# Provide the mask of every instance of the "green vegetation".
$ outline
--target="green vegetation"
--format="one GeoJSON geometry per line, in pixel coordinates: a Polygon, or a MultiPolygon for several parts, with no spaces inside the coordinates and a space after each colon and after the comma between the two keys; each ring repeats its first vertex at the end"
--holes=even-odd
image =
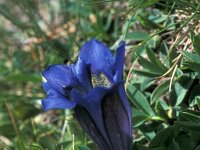
{"type": "Polygon", "coordinates": [[[95,38],[105,43],[113,50],[117,47],[116,43],[122,40],[126,40],[126,54],[124,76],[126,92],[129,98],[132,110],[134,137],[134,150],[200,150],[200,30],[200,5],[199,0],[135,0],[123,1],[105,0],[101,1],[83,0],[15,0],[11,1],[1,0],[0,3],[0,149],[5,150],[35,150],[39,149],[56,150],[96,150],[95,146],[83,131],[77,121],[75,120],[73,111],[65,110],[57,110],[46,112],[43,111],[40,101],[45,95],[41,86],[41,77],[40,72],[49,65],[54,64],[70,63],[76,61],[80,46],[91,38],[95,38]]]}

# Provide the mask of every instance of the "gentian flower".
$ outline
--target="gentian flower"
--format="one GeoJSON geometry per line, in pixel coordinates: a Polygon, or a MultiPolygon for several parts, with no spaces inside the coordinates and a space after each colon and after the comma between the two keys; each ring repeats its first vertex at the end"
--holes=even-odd
{"type": "Polygon", "coordinates": [[[102,43],[94,39],[92,39],[82,47],[76,64],[66,65],[52,65],[42,72],[43,82],[43,87],[47,94],[46,98],[42,100],[42,104],[45,110],[56,109],[69,109],[74,108],[76,117],[82,127],[89,136],[101,150],[132,150],[132,130],[131,111],[124,89],[124,83],[122,78],[125,47],[125,43],[122,41],[116,51],[116,56],[113,56],[110,50],[102,43]]]}

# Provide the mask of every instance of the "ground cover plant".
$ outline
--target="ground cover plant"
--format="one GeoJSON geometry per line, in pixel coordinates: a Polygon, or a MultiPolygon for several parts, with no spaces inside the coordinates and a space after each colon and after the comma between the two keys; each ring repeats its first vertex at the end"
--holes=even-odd
{"type": "Polygon", "coordinates": [[[123,74],[124,84],[124,88],[130,104],[132,113],[133,145],[134,150],[200,150],[200,85],[199,81],[200,77],[200,4],[198,0],[135,0],[123,1],[105,0],[101,1],[85,0],[45,0],[41,1],[37,0],[20,0],[12,1],[0,0],[0,121],[0,149],[7,150],[47,149],[48,150],[97,150],[96,146],[91,140],[81,127],[76,119],[74,110],[54,110],[44,111],[41,102],[46,96],[42,88],[42,81],[41,72],[50,65],[57,64],[75,64],[79,56],[79,51],[84,44],[92,38],[102,42],[110,48],[114,56],[121,40],[126,42],[123,74]]]}

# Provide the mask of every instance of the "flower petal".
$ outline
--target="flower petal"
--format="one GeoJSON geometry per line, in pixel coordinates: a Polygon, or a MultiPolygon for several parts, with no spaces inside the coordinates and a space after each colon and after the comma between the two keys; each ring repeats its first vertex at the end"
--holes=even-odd
{"type": "Polygon", "coordinates": [[[123,40],[119,45],[119,46],[116,51],[115,63],[114,67],[115,65],[115,69],[117,77],[116,77],[117,79],[115,80],[119,80],[122,79],[123,71],[124,60],[125,48],[125,43],[123,40]]]}
{"type": "Polygon", "coordinates": [[[88,110],[87,111],[91,116],[91,117],[95,123],[102,136],[104,137],[105,141],[109,142],[105,129],[102,116],[101,107],[101,102],[102,98],[106,93],[110,91],[106,88],[100,87],[98,87],[93,89],[85,96],[80,95],[77,90],[72,90],[72,97],[75,102],[79,105],[80,105],[86,109],[84,110],[88,110]]]}
{"type": "Polygon", "coordinates": [[[90,115],[85,108],[79,105],[75,107],[75,111],[76,117],[82,127],[92,140],[98,145],[99,149],[104,150],[109,150],[111,149],[109,145],[105,139],[102,135],[96,124],[90,115]]]}
{"type": "Polygon", "coordinates": [[[99,75],[100,73],[104,73],[107,77],[113,76],[112,75],[114,71],[113,68],[114,62],[114,58],[112,55],[112,54],[108,48],[102,43],[94,39],[91,39],[90,41],[83,45],[82,49],[81,47],[79,58],[83,61],[88,65],[91,67],[91,73],[94,74],[99,75]]]}
{"type": "MultiPolygon", "coordinates": [[[[127,111],[123,101],[127,101],[125,104],[129,103],[128,102],[127,99],[121,99],[121,96],[118,91],[120,85],[124,85],[120,82],[116,84],[109,88],[101,87],[97,87],[93,89],[85,96],[80,95],[77,90],[73,90],[72,93],[73,100],[77,102],[77,104],[83,107],[88,114],[90,114],[91,119],[94,123],[95,128],[97,128],[101,134],[101,135],[108,144],[109,146],[117,149],[117,147],[126,148],[131,147],[130,143],[132,134],[131,129],[131,121],[129,118],[130,114],[128,109],[127,111]],[[123,140],[117,143],[121,144],[121,146],[120,146],[116,144],[116,146],[113,145],[115,140],[123,140]],[[118,95],[116,96],[111,96],[111,100],[109,99],[110,93],[114,95],[113,93],[118,93],[118,95]],[[120,133],[120,137],[115,137],[117,133],[118,136],[120,133]],[[109,103],[101,103],[106,101],[109,103]],[[115,133],[111,134],[113,133],[111,132],[117,132],[115,133]],[[106,105],[105,107],[102,105],[106,105]],[[113,138],[114,140],[110,139],[113,138]],[[109,105],[109,107],[106,106],[109,105]],[[111,136],[114,135],[114,137],[111,136]],[[113,118],[114,120],[111,119],[113,118]],[[107,130],[109,129],[110,131],[107,130]]],[[[83,127],[89,135],[91,137],[93,133],[92,131],[90,132],[89,126],[83,124],[87,124],[85,119],[82,118],[82,119],[78,121],[85,127],[83,127]]],[[[101,140],[97,137],[96,141],[100,140],[101,141],[101,140]]],[[[84,117],[80,114],[79,113],[79,118],[80,116],[84,117]]]]}
{"type": "Polygon", "coordinates": [[[42,73],[43,78],[45,78],[46,82],[43,82],[43,86],[45,90],[46,91],[51,88],[64,95],[66,94],[66,88],[69,87],[75,87],[79,86],[79,82],[76,77],[76,74],[74,70],[74,66],[72,65],[51,65],[53,66],[49,66],[46,70],[45,69],[42,73]]]}
{"type": "Polygon", "coordinates": [[[77,77],[80,82],[87,90],[91,89],[92,85],[91,87],[91,82],[90,75],[88,71],[88,69],[85,63],[80,59],[78,59],[78,60],[75,67],[77,75],[77,77]]]}
{"type": "MultiPolygon", "coordinates": [[[[129,120],[132,120],[132,114],[131,110],[130,105],[125,92],[124,85],[122,84],[121,83],[118,87],[118,92],[121,98],[122,103],[123,103],[126,110],[129,116],[129,120]]],[[[130,131],[132,131],[132,125],[130,125],[130,131]]]]}
{"type": "Polygon", "coordinates": [[[48,93],[47,91],[47,96],[46,98],[42,100],[42,104],[45,111],[52,109],[70,109],[75,107],[76,106],[76,102],[72,101],[71,101],[67,99],[56,91],[52,89],[49,89],[48,93]]]}
{"type": "Polygon", "coordinates": [[[121,97],[117,91],[113,91],[104,97],[102,103],[102,111],[104,120],[104,124],[106,129],[106,131],[109,137],[110,142],[113,147],[113,150],[131,150],[132,148],[132,135],[130,131],[131,120],[129,120],[129,116],[127,111],[123,104],[121,97]]]}

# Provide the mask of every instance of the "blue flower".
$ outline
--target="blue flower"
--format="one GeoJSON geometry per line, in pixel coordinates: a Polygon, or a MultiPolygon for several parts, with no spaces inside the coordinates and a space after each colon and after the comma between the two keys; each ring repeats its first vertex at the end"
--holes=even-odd
{"type": "Polygon", "coordinates": [[[52,109],[69,109],[74,108],[76,116],[80,124],[92,140],[96,143],[100,150],[131,150],[132,146],[132,131],[131,110],[124,90],[123,79],[122,80],[124,57],[125,47],[125,43],[122,41],[116,51],[116,56],[113,56],[109,49],[102,43],[94,39],[92,39],[82,47],[76,64],[66,65],[52,65],[42,72],[43,82],[43,87],[47,94],[46,98],[42,100],[43,107],[46,111],[52,109]]]}

